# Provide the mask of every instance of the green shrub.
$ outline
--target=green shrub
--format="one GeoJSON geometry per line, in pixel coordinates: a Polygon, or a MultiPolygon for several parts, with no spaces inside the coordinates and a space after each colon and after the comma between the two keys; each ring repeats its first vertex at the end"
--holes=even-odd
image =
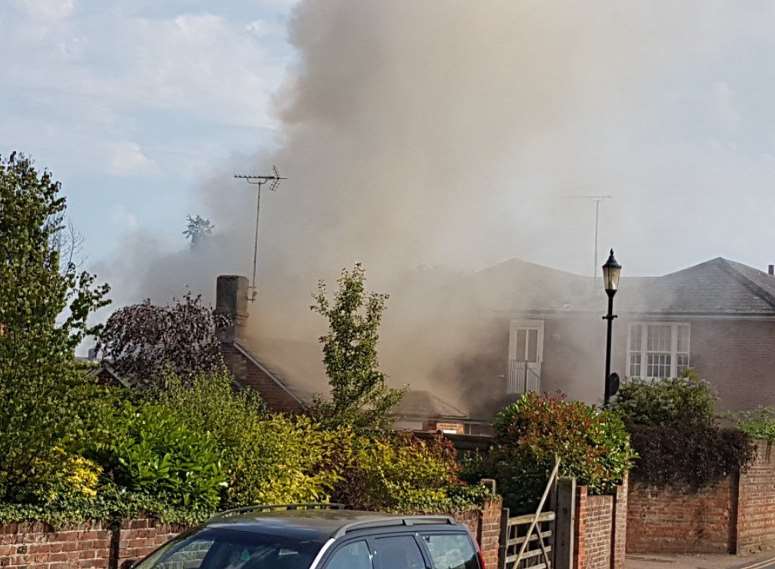
{"type": "Polygon", "coordinates": [[[630,468],[635,457],[629,441],[629,436],[619,416],[607,411],[601,411],[582,402],[566,400],[563,396],[528,393],[499,413],[495,420],[496,444],[490,452],[467,465],[467,478],[485,476],[495,478],[506,505],[516,512],[525,512],[535,508],[555,462],[555,457],[560,457],[560,475],[577,478],[578,482],[589,487],[590,491],[597,493],[610,492],[624,477],[630,468]]]}
{"type": "Polygon", "coordinates": [[[95,449],[97,455],[103,458],[105,467],[119,486],[131,491],[163,499],[173,506],[183,506],[215,508],[219,505],[221,489],[226,485],[226,478],[215,438],[209,432],[191,430],[170,408],[162,404],[147,403],[136,409],[131,406],[124,406],[118,413],[125,420],[116,422],[117,427],[112,439],[104,445],[95,449]]]}
{"type": "Polygon", "coordinates": [[[340,476],[334,468],[323,468],[324,464],[330,464],[330,456],[337,433],[322,430],[306,417],[290,418],[278,415],[270,417],[253,425],[237,445],[230,449],[228,458],[230,482],[226,496],[226,505],[230,507],[261,503],[288,503],[326,501],[340,476]]]}
{"type": "Polygon", "coordinates": [[[770,442],[775,442],[775,408],[771,407],[760,407],[758,409],[740,412],[732,416],[736,422],[738,428],[753,439],[764,440],[770,442]]]}
{"type": "Polygon", "coordinates": [[[648,484],[682,486],[699,488],[718,481],[732,473],[745,468],[753,458],[753,449],[749,435],[737,429],[720,429],[716,417],[716,397],[708,383],[700,380],[694,373],[689,372],[682,377],[660,380],[631,380],[623,385],[612,404],[613,410],[619,414],[631,433],[633,446],[639,456],[632,474],[635,480],[648,484]]]}
{"type": "Polygon", "coordinates": [[[410,513],[450,512],[468,509],[482,502],[490,491],[482,485],[466,485],[459,477],[460,469],[454,448],[449,441],[441,437],[425,441],[408,434],[393,434],[381,438],[340,434],[339,441],[345,441],[346,450],[336,458],[342,464],[346,464],[341,481],[336,490],[334,498],[356,509],[389,511],[410,513]]]}
{"type": "Polygon", "coordinates": [[[658,380],[647,380],[635,379],[629,380],[622,385],[613,402],[613,407],[621,415],[628,427],[634,425],[682,424],[687,425],[711,425],[715,423],[717,398],[709,384],[701,380],[693,371],[689,370],[682,377],[658,380]]]}
{"type": "Polygon", "coordinates": [[[228,463],[231,450],[240,447],[246,437],[251,437],[254,428],[266,418],[265,404],[254,390],[235,391],[231,376],[227,373],[214,373],[212,374],[201,374],[189,380],[189,385],[185,384],[181,379],[173,375],[168,376],[163,383],[165,388],[152,394],[151,398],[156,399],[180,417],[190,429],[199,432],[210,432],[216,440],[224,460],[228,463]]]}

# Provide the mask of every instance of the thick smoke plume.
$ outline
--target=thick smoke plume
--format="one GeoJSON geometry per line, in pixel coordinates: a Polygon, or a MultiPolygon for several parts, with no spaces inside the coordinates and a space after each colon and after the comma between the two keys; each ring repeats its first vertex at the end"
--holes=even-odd
{"type": "MultiPolygon", "coordinates": [[[[202,187],[203,211],[216,225],[216,235],[196,250],[158,257],[152,239],[140,237],[116,265],[123,281],[141,283],[118,300],[137,300],[146,296],[163,303],[187,286],[211,296],[218,273],[250,273],[256,191],[230,178],[234,171],[268,170],[275,162],[289,178],[276,193],[263,193],[259,263],[260,295],[251,308],[250,329],[256,349],[314,383],[319,366],[313,345],[324,324],[309,311],[310,295],[320,277],[332,281],[340,269],[361,260],[366,265],[370,288],[391,293],[384,329],[383,361],[393,383],[423,387],[438,381],[455,382],[456,361],[467,354],[493,354],[504,359],[502,334],[486,328],[491,316],[476,300],[457,291],[470,272],[516,256],[591,274],[591,203],[565,200],[566,194],[617,193],[617,200],[605,205],[611,220],[627,200],[637,202],[640,192],[617,165],[628,139],[621,125],[623,117],[645,117],[644,105],[664,77],[671,77],[670,42],[682,31],[654,15],[646,4],[510,1],[494,2],[397,0],[305,1],[297,7],[289,34],[299,54],[299,65],[275,99],[283,133],[277,152],[221,166],[202,187]],[[299,364],[301,353],[311,354],[312,364],[299,364]]],[[[623,220],[608,225],[611,232],[624,228],[623,220]]],[[[452,385],[444,397],[456,401],[452,385]]]]}

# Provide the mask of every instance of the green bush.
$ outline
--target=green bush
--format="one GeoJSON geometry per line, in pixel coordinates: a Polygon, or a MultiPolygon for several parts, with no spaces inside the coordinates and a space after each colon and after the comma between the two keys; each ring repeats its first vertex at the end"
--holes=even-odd
{"type": "Polygon", "coordinates": [[[686,425],[711,425],[715,423],[717,398],[709,384],[701,380],[693,371],[689,370],[682,377],[658,380],[631,379],[624,383],[615,397],[613,407],[622,417],[628,426],[637,425],[681,424],[686,425]]]}
{"type": "Polygon", "coordinates": [[[119,411],[124,420],[116,423],[118,427],[113,434],[113,439],[103,446],[95,449],[105,462],[104,466],[119,486],[131,491],[157,497],[165,500],[172,506],[215,508],[219,505],[221,489],[226,485],[226,478],[216,440],[210,432],[192,430],[168,407],[162,404],[147,403],[136,409],[131,406],[125,406],[119,411]]]}
{"type": "Polygon", "coordinates": [[[764,440],[770,442],[775,442],[775,408],[771,407],[760,407],[758,409],[740,412],[732,416],[736,422],[739,429],[753,439],[764,440]]]}
{"type": "Polygon", "coordinates": [[[466,485],[459,477],[460,470],[455,450],[449,441],[441,437],[425,441],[409,434],[392,434],[381,438],[368,436],[346,435],[340,433],[339,441],[344,443],[344,452],[336,457],[340,464],[345,464],[341,482],[337,486],[334,498],[356,509],[389,511],[409,513],[451,512],[468,509],[482,502],[490,491],[482,485],[466,485]]]}
{"type": "Polygon", "coordinates": [[[689,372],[682,377],[660,380],[631,380],[623,385],[612,404],[613,410],[620,415],[631,434],[633,446],[639,456],[632,474],[634,479],[647,484],[700,487],[719,481],[734,472],[745,468],[753,458],[753,449],[749,435],[737,429],[720,429],[716,417],[716,397],[708,383],[700,380],[694,373],[689,372]]]}
{"type": "Polygon", "coordinates": [[[474,460],[466,467],[467,477],[484,476],[495,478],[506,505],[516,512],[526,512],[535,507],[545,486],[556,457],[560,457],[560,476],[576,477],[579,484],[587,485],[593,493],[604,493],[612,491],[616,484],[620,483],[632,465],[635,455],[630,445],[629,436],[619,416],[608,411],[601,411],[582,402],[566,400],[563,396],[528,393],[499,413],[495,420],[496,444],[487,455],[474,460]]]}
{"type": "Polygon", "coordinates": [[[288,503],[326,501],[340,476],[336,469],[322,467],[330,462],[330,456],[337,433],[322,430],[306,417],[290,418],[278,415],[266,419],[254,425],[237,446],[231,449],[231,454],[228,458],[230,481],[226,497],[226,505],[230,507],[261,503],[288,503]]]}

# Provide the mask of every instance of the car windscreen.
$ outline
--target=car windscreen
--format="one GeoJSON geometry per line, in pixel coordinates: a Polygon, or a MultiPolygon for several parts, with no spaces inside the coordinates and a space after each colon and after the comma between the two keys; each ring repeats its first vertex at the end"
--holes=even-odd
{"type": "Polygon", "coordinates": [[[296,538],[265,534],[255,531],[243,531],[224,528],[206,528],[173,540],[152,554],[135,567],[138,569],[308,569],[323,544],[319,539],[296,538]]]}

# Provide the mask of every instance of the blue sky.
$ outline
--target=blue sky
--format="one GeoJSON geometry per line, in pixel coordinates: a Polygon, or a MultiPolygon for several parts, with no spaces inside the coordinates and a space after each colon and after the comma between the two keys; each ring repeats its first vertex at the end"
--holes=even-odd
{"type": "Polygon", "coordinates": [[[200,209],[194,189],[200,179],[236,156],[250,156],[275,144],[276,130],[272,99],[295,56],[286,39],[286,28],[293,2],[286,0],[230,0],[224,3],[200,0],[120,0],[11,0],[0,3],[0,32],[5,58],[0,70],[0,103],[4,109],[0,125],[0,154],[20,150],[54,172],[69,200],[69,215],[86,240],[84,255],[91,262],[109,257],[129,230],[145,229],[170,247],[181,246],[185,216],[200,209]]]}

